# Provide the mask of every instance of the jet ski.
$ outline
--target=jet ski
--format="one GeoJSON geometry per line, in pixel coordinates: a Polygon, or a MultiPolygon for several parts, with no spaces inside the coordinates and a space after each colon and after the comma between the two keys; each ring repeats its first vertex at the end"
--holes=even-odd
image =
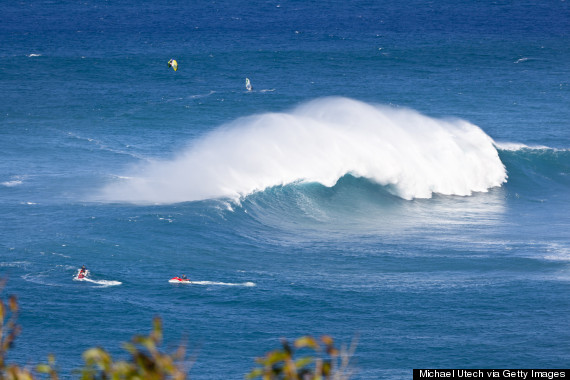
{"type": "Polygon", "coordinates": [[[191,283],[190,279],[186,278],[182,278],[177,276],[172,278],[169,281],[169,283],[191,283]]]}
{"type": "Polygon", "coordinates": [[[89,274],[89,271],[87,270],[78,269],[77,275],[73,278],[77,280],[82,280],[86,279],[89,274]]]}

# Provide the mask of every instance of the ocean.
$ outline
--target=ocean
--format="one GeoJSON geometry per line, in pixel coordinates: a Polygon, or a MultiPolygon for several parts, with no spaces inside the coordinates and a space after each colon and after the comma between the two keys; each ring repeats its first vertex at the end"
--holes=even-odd
{"type": "Polygon", "coordinates": [[[570,34],[570,10],[568,1],[335,1],[94,1],[24,0],[0,3],[0,277],[7,280],[2,295],[18,295],[22,331],[7,360],[29,366],[54,354],[62,378],[75,378],[85,349],[102,345],[116,358],[126,357],[121,344],[136,334],[149,333],[153,316],[162,317],[167,350],[184,341],[192,357],[191,379],[239,379],[256,366],[254,359],[280,346],[280,338],[331,335],[339,346],[358,342],[352,361],[356,379],[410,379],[414,368],[567,368],[570,364],[570,34]],[[73,281],[82,264],[90,270],[90,281],[73,281]],[[185,273],[194,284],[170,284],[168,279],[185,273]],[[177,72],[166,65],[171,58],[178,60],[177,72]],[[245,90],[245,78],[250,78],[254,90],[245,90]]]}

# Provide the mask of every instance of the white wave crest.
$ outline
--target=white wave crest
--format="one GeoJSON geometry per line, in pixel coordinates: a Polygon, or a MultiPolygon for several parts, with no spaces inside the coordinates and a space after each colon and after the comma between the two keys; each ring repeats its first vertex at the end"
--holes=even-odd
{"type": "Polygon", "coordinates": [[[0,185],[7,187],[13,187],[18,186],[22,184],[22,181],[20,180],[15,180],[11,181],[7,181],[0,183],[0,185]]]}
{"type": "Polygon", "coordinates": [[[504,151],[508,151],[531,150],[558,150],[556,149],[542,145],[534,145],[530,146],[522,143],[512,142],[495,142],[495,146],[499,149],[504,151]]]}
{"type": "Polygon", "coordinates": [[[339,179],[347,174],[367,178],[390,189],[394,194],[405,199],[428,198],[434,193],[465,196],[477,192],[484,192],[505,182],[507,177],[506,170],[499,158],[492,139],[476,126],[465,121],[435,119],[408,109],[396,109],[384,106],[376,106],[345,98],[324,98],[307,103],[288,113],[269,113],[239,119],[214,131],[194,142],[186,151],[169,161],[155,161],[129,174],[130,180],[117,182],[103,189],[97,199],[105,201],[117,201],[139,203],[170,203],[219,198],[236,199],[270,187],[301,182],[314,182],[333,187],[339,179]]]}
{"type": "Polygon", "coordinates": [[[23,176],[13,176],[10,180],[1,182],[0,183],[1,186],[9,187],[13,187],[22,185],[23,181],[25,177],[23,176]]]}
{"type": "Polygon", "coordinates": [[[555,152],[566,152],[570,149],[560,148],[554,148],[544,145],[527,145],[522,143],[512,142],[495,142],[495,146],[500,150],[509,151],[514,152],[522,150],[547,150],[555,152]]]}

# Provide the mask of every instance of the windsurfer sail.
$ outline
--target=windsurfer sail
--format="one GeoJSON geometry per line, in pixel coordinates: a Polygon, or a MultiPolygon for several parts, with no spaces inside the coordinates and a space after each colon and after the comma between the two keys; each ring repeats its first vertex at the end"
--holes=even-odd
{"type": "Polygon", "coordinates": [[[249,79],[250,78],[246,78],[245,82],[245,86],[247,90],[248,91],[252,91],[253,88],[249,79]]]}
{"type": "Polygon", "coordinates": [[[168,63],[168,67],[172,67],[174,71],[177,71],[178,65],[176,60],[172,59],[170,59],[168,63]]]}

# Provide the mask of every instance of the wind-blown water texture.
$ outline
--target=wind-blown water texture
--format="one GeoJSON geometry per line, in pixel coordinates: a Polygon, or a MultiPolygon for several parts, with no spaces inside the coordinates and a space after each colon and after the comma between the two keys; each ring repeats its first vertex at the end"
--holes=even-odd
{"type": "Polygon", "coordinates": [[[372,105],[346,98],[323,98],[300,106],[288,113],[269,113],[239,119],[212,132],[195,142],[184,152],[170,161],[157,161],[139,169],[124,182],[112,184],[104,189],[100,198],[107,201],[122,201],[138,203],[169,203],[219,198],[238,198],[275,186],[301,182],[314,182],[330,187],[347,174],[365,178],[387,187],[390,192],[404,199],[430,198],[433,193],[464,196],[477,192],[484,192],[505,182],[507,175],[492,139],[476,126],[465,121],[434,119],[411,110],[372,105]]]}

